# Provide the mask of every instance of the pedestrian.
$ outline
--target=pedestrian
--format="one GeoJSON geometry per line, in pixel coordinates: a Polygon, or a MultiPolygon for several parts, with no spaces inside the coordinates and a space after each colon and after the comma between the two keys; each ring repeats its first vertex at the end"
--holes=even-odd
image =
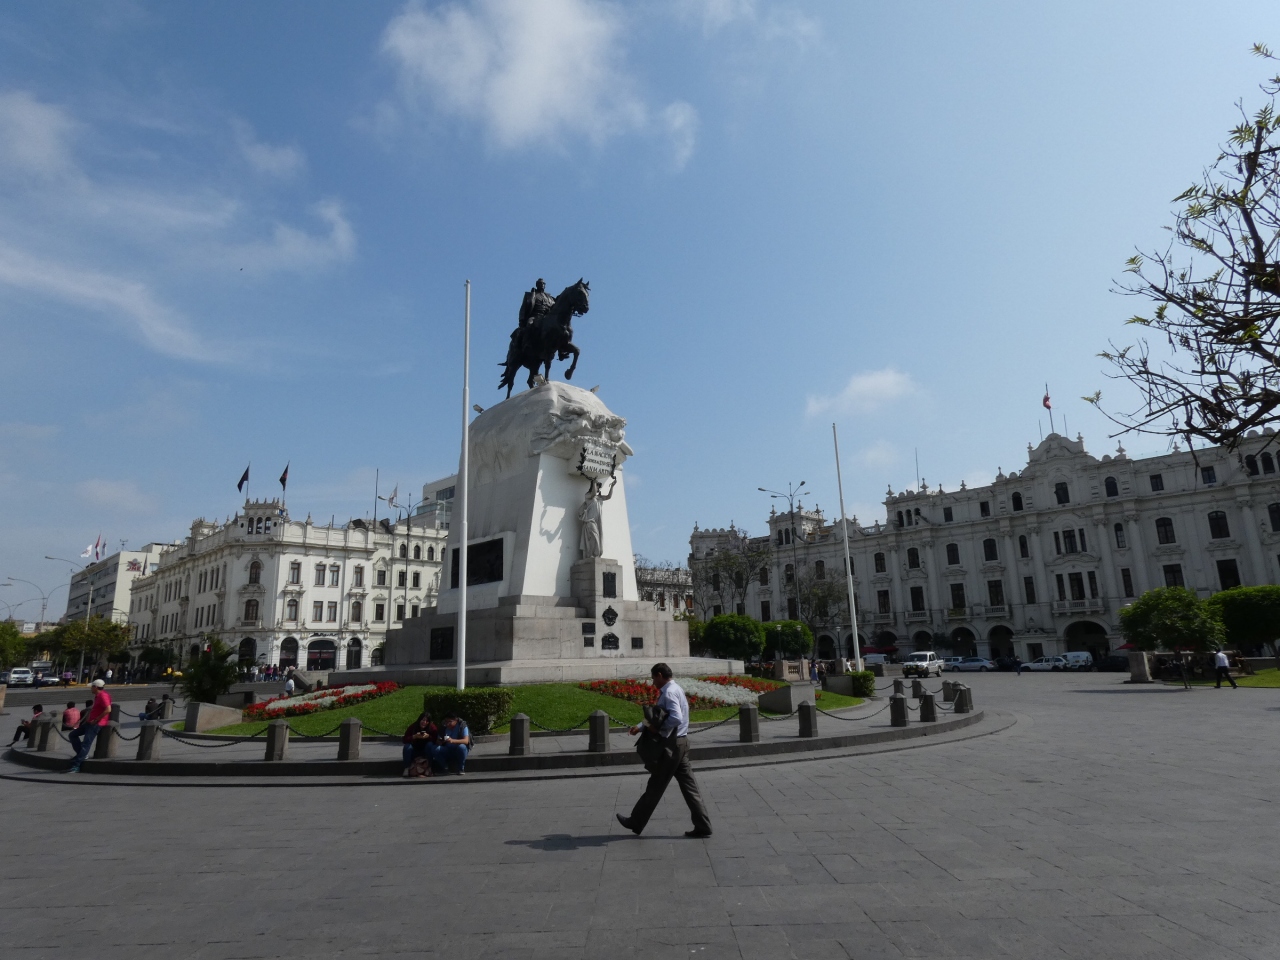
{"type": "Polygon", "coordinates": [[[293,695],[295,688],[295,683],[293,678],[289,675],[284,685],[284,697],[290,697],[293,695]]]}
{"type": "Polygon", "coordinates": [[[1020,676],[1022,672],[1023,664],[1020,658],[1015,654],[1013,658],[1016,672],[1017,676],[1021,677],[1020,676]]]}
{"type": "Polygon", "coordinates": [[[80,710],[76,706],[75,701],[69,701],[63,714],[61,728],[64,731],[74,730],[78,727],[81,716],[80,710]]]}
{"type": "Polygon", "coordinates": [[[1239,689],[1237,684],[1230,674],[1230,662],[1227,654],[1223,649],[1218,649],[1215,654],[1216,689],[1220,689],[1222,684],[1223,678],[1227,680],[1233,689],[1239,689]]]}
{"type": "Polygon", "coordinates": [[[87,756],[98,734],[110,721],[111,699],[105,689],[105,680],[95,679],[92,685],[95,692],[90,711],[80,727],[71,734],[70,741],[76,752],[68,772],[78,773],[82,763],[87,756]]]}
{"type": "Polygon", "coordinates": [[[44,710],[41,704],[37,704],[32,707],[32,716],[27,720],[20,721],[19,726],[15,731],[14,735],[11,741],[11,746],[16,743],[21,739],[26,739],[31,745],[31,736],[34,731],[35,725],[44,710]]]}
{"type": "MultiPolygon", "coordinates": [[[[651,670],[652,683],[660,692],[655,705],[666,712],[658,729],[646,732],[659,738],[665,752],[664,760],[653,767],[644,793],[635,805],[629,818],[616,813],[619,824],[637,835],[641,833],[655,810],[672,778],[676,779],[693,821],[693,829],[686,832],[685,837],[700,838],[712,836],[712,828],[695,779],[688,756],[688,735],[689,711],[687,698],[681,687],[672,680],[672,669],[665,663],[658,663],[651,670]]],[[[647,721],[630,728],[629,733],[634,736],[647,729],[647,721]]]]}

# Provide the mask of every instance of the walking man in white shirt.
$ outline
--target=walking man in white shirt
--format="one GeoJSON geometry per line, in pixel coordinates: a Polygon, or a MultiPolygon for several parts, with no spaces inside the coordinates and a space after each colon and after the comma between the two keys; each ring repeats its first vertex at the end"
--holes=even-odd
{"type": "Polygon", "coordinates": [[[1230,676],[1230,664],[1228,656],[1222,649],[1218,649],[1215,655],[1216,688],[1221,688],[1222,680],[1226,679],[1230,684],[1233,689],[1238,689],[1237,682],[1230,676]]]}
{"type": "MultiPolygon", "coordinates": [[[[618,823],[640,835],[661,799],[671,779],[675,777],[692,817],[693,829],[686,832],[685,837],[699,838],[712,836],[711,824],[694,777],[688,755],[688,741],[689,711],[687,699],[681,687],[672,680],[672,670],[666,663],[658,663],[651,670],[652,683],[660,690],[656,705],[666,711],[659,730],[649,732],[655,734],[663,741],[667,758],[666,762],[651,770],[650,778],[645,791],[628,817],[616,813],[618,823]]],[[[644,730],[646,725],[642,723],[629,729],[633,736],[644,730]]]]}

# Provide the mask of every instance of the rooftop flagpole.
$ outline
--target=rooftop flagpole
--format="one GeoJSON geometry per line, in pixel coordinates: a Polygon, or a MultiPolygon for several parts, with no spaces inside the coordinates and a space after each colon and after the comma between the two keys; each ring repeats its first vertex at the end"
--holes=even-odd
{"type": "Polygon", "coordinates": [[[855,670],[860,673],[863,669],[863,664],[858,635],[856,602],[849,542],[849,526],[845,511],[843,495],[841,468],[836,423],[832,423],[841,518],[844,536],[844,553],[848,598],[850,611],[852,647],[855,661],[855,670]]]}
{"type": "Polygon", "coordinates": [[[459,602],[456,656],[457,660],[457,673],[456,686],[459,691],[465,689],[466,633],[467,625],[468,531],[469,420],[470,414],[469,381],[470,325],[470,281],[465,280],[463,384],[462,407],[462,434],[459,473],[459,526],[457,571],[459,580],[459,602]]]}

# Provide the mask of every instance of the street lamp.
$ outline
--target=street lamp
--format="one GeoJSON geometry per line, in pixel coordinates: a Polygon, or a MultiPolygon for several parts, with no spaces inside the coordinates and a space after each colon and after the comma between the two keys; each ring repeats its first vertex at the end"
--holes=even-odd
{"type": "Polygon", "coordinates": [[[798,588],[799,570],[796,546],[797,532],[795,522],[795,502],[800,490],[806,483],[802,480],[799,484],[793,487],[789,481],[786,493],[759,487],[758,491],[768,493],[772,499],[784,499],[789,503],[790,537],[793,557],[792,572],[792,582],[795,605],[795,616],[798,620],[800,613],[798,588]]]}
{"type": "Polygon", "coordinates": [[[40,595],[42,601],[40,629],[43,629],[46,621],[46,615],[48,598],[50,594],[45,592],[39,585],[27,580],[10,576],[8,580],[24,583],[36,588],[40,595]]]}
{"type": "MultiPolygon", "coordinates": [[[[94,590],[91,576],[86,573],[86,582],[89,589],[87,606],[86,611],[85,642],[82,646],[76,682],[81,682],[84,675],[84,666],[85,646],[88,642],[88,634],[92,613],[92,603],[94,590]]],[[[74,569],[78,571],[87,571],[92,564],[83,564],[64,558],[59,558],[46,555],[45,559],[52,560],[69,564],[74,569]]],[[[68,585],[68,607],[69,605],[70,582],[74,582],[74,573],[68,585]]]]}

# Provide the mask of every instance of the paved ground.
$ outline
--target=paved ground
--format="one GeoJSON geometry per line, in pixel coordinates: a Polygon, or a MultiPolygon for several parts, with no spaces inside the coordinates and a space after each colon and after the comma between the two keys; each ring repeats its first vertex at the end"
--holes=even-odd
{"type": "Polygon", "coordinates": [[[0,836],[0,930],[7,957],[183,958],[381,956],[528,958],[1126,957],[1280,957],[1280,904],[1273,799],[1280,794],[1272,731],[1280,716],[1280,691],[1124,687],[1119,674],[971,676],[978,704],[1014,710],[1020,722],[998,735],[894,753],[707,772],[700,778],[717,833],[708,841],[685,840],[688,816],[673,790],[641,839],[623,832],[612,819],[641,792],[643,776],[521,783],[466,783],[445,791],[417,785],[257,789],[161,788],[0,781],[8,828],[0,836]]]}

